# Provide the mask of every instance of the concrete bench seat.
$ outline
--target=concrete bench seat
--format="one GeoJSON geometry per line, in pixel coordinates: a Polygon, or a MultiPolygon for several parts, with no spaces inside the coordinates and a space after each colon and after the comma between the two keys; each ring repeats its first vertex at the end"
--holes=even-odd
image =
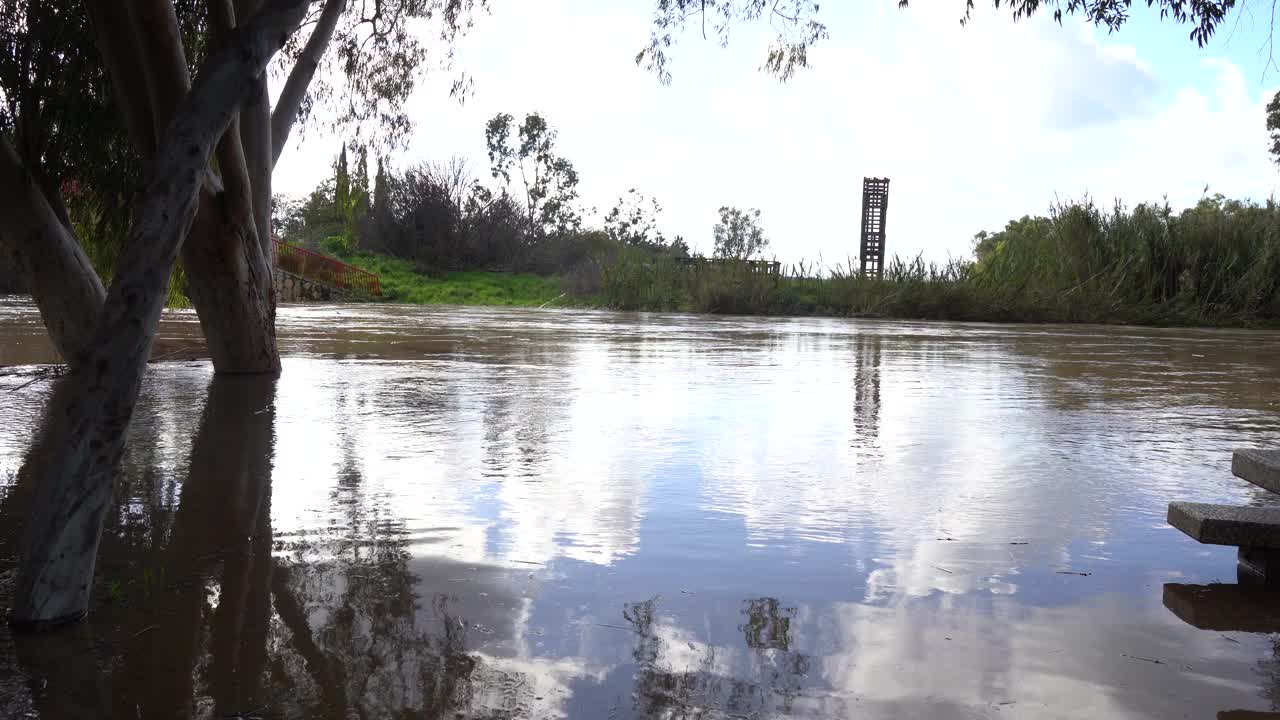
{"type": "Polygon", "coordinates": [[[1171,502],[1168,507],[1168,523],[1201,543],[1253,548],[1280,549],[1280,508],[1264,508],[1185,502],[1171,502]]]}
{"type": "Polygon", "coordinates": [[[1234,451],[1232,461],[1232,473],[1237,477],[1274,493],[1280,494],[1280,450],[1239,449],[1234,451]]]}

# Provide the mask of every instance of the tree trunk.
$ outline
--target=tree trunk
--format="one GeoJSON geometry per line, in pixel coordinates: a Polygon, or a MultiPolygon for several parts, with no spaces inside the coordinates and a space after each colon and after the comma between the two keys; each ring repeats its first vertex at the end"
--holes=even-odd
{"type": "MultiPolygon", "coordinates": [[[[274,116],[270,110],[265,77],[257,76],[232,132],[238,152],[219,153],[219,167],[228,195],[222,199],[214,189],[202,194],[194,234],[182,252],[189,292],[209,344],[214,370],[223,373],[276,373],[280,367],[274,327],[275,301],[271,277],[273,258],[271,239],[272,169],[284,147],[310,83],[348,0],[328,0],[286,84],[274,116]],[[251,241],[259,247],[256,254],[240,245],[251,241]]],[[[11,147],[0,148],[0,196],[8,199],[0,209],[0,248],[30,289],[58,351],[69,365],[78,366],[77,352],[88,340],[107,294],[69,228],[56,226],[57,209],[32,193],[30,174],[22,170],[11,147]]],[[[93,0],[88,5],[115,99],[133,144],[143,158],[150,159],[190,83],[174,10],[168,0],[142,0],[120,6],[107,0],[93,0]]],[[[211,2],[210,19],[215,40],[229,33],[235,23],[236,4],[242,20],[258,7],[257,0],[211,2]]]]}
{"type": "Polygon", "coordinates": [[[131,5],[124,8],[104,0],[91,0],[87,4],[94,27],[96,43],[109,77],[115,106],[121,114],[131,142],[142,157],[149,157],[159,141],[159,124],[153,113],[145,78],[137,69],[144,64],[141,47],[134,40],[139,34],[133,25],[131,5]]]}
{"type": "Polygon", "coordinates": [[[262,255],[266,259],[268,266],[272,265],[271,223],[272,217],[272,180],[273,164],[271,130],[271,115],[265,75],[259,79],[241,110],[240,117],[240,129],[250,183],[250,194],[253,210],[253,218],[262,255]]]}
{"type": "Polygon", "coordinates": [[[80,618],[87,612],[98,546],[113,487],[112,477],[120,458],[156,327],[165,299],[168,278],[196,214],[200,189],[215,143],[229,125],[234,111],[288,35],[295,31],[306,12],[308,0],[273,0],[245,27],[238,29],[228,45],[208,56],[198,80],[172,118],[147,172],[147,181],[101,314],[78,368],[63,382],[52,410],[58,421],[53,452],[37,490],[32,515],[26,530],[11,619],[20,626],[43,626],[80,618]]]}
{"type": "MultiPolygon", "coordinates": [[[[187,292],[198,314],[216,372],[227,374],[278,373],[280,365],[275,332],[275,304],[271,273],[271,254],[265,252],[258,225],[263,211],[256,191],[266,187],[266,229],[269,233],[270,194],[269,139],[266,148],[253,124],[264,124],[258,114],[250,111],[265,87],[261,76],[247,92],[246,100],[221,139],[217,153],[224,192],[203,191],[193,230],[183,248],[183,264],[187,271],[187,292]]],[[[237,19],[233,0],[216,0],[210,3],[210,30],[215,42],[231,35],[237,19]]]]}
{"type": "Polygon", "coordinates": [[[279,372],[280,367],[274,320],[274,296],[269,266],[261,254],[250,216],[238,221],[228,221],[222,209],[223,199],[206,192],[190,236],[183,247],[183,262],[187,272],[187,291],[196,309],[216,373],[234,374],[279,372]]]}
{"type": "Polygon", "coordinates": [[[78,241],[63,223],[6,138],[0,133],[0,219],[0,249],[21,277],[25,279],[55,346],[66,363],[74,369],[78,364],[78,353],[88,342],[107,293],[78,241]]]}

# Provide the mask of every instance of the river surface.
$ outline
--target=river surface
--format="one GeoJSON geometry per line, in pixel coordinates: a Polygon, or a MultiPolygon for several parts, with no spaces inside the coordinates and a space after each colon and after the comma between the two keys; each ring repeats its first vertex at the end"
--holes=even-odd
{"type": "MultiPolygon", "coordinates": [[[[1233,710],[1280,711],[1280,603],[1237,584],[1234,549],[1198,545],[1164,523],[1169,500],[1269,504],[1279,499],[1230,475],[1231,449],[1280,443],[1280,335],[1262,332],[737,318],[381,305],[284,306],[278,318],[285,366],[280,379],[214,378],[207,361],[150,365],[103,543],[90,621],[52,636],[0,635],[0,715],[37,717],[488,718],[1230,718],[1233,710]]],[[[0,411],[0,602],[11,583],[31,488],[23,463],[54,382],[35,374],[52,352],[31,305],[0,298],[0,366],[0,411]]],[[[199,336],[193,314],[167,313],[161,334],[176,347],[199,336]]]]}

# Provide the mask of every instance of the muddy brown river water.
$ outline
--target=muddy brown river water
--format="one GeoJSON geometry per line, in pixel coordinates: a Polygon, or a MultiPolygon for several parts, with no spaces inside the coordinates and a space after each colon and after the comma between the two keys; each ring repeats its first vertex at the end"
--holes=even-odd
{"type": "MultiPolygon", "coordinates": [[[[55,718],[775,718],[1233,718],[1232,711],[1280,711],[1280,635],[1269,635],[1271,598],[1237,588],[1233,549],[1199,546],[1163,522],[1170,499],[1265,504],[1276,500],[1230,475],[1231,448],[1280,444],[1280,334],[1264,332],[767,319],[380,305],[282,307],[279,322],[285,369],[279,379],[214,378],[206,360],[151,365],[102,548],[91,620],[52,636],[0,635],[0,716],[55,718]],[[1249,632],[1223,628],[1247,617],[1249,632]]],[[[0,297],[0,387],[0,603],[6,603],[31,490],[23,466],[52,383],[33,374],[53,357],[32,305],[0,297]]],[[[199,336],[193,314],[168,313],[162,335],[177,348],[199,336]]]]}

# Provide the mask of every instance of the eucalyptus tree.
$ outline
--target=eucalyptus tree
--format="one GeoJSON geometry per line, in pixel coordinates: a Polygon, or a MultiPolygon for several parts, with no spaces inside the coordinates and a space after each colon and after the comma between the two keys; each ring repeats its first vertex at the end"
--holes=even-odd
{"type": "Polygon", "coordinates": [[[270,265],[271,172],[296,120],[330,101],[332,126],[377,132],[384,142],[396,142],[410,126],[401,106],[413,87],[413,69],[427,60],[427,44],[408,28],[413,18],[434,20],[444,47],[470,25],[472,12],[485,0],[378,0],[372,4],[342,0],[210,0],[207,4],[164,0],[6,3],[0,16],[0,70],[5,105],[0,147],[0,247],[29,286],[52,339],[72,372],[55,393],[48,412],[52,447],[39,472],[33,516],[28,524],[12,617],[16,622],[43,623],[78,617],[87,607],[95,555],[117,465],[173,267],[180,256],[216,371],[227,373],[273,373],[279,371],[270,265]],[[69,182],[103,198],[123,197],[126,232],[109,289],[97,278],[67,214],[62,192],[69,182]],[[271,62],[288,75],[274,109],[268,103],[266,73],[271,62]]]}
{"type": "MultiPolygon", "coordinates": [[[[20,199],[0,211],[0,242],[11,263],[27,281],[55,344],[68,365],[78,365],[77,352],[99,313],[105,296],[68,221],[61,189],[68,180],[92,195],[125,227],[140,182],[137,170],[156,154],[160,137],[210,49],[226,42],[235,27],[252,16],[259,0],[160,0],[120,4],[99,0],[20,0],[0,7],[0,83],[6,103],[0,117],[1,192],[20,199]]],[[[393,145],[407,135],[412,123],[403,108],[419,69],[431,59],[431,42],[410,29],[413,20],[428,20],[438,32],[441,62],[448,62],[452,41],[470,26],[473,14],[486,0],[315,0],[304,4],[306,30],[283,33],[284,49],[271,68],[286,78],[274,108],[268,103],[266,77],[260,72],[234,114],[202,181],[196,218],[181,248],[190,297],[197,310],[215,368],[221,372],[274,372],[279,368],[269,270],[272,171],[298,121],[323,116],[330,129],[393,145]]]]}
{"type": "MultiPolygon", "coordinates": [[[[48,406],[50,454],[40,467],[34,509],[27,528],[12,617],[16,622],[41,624],[78,617],[86,611],[103,518],[172,269],[180,256],[215,370],[221,373],[275,373],[280,369],[271,278],[271,174],[299,120],[393,145],[410,131],[411,120],[403,109],[419,68],[434,56],[447,65],[454,41],[487,0],[81,0],[9,0],[0,5],[0,247],[30,289],[54,344],[71,370],[48,406]],[[94,273],[63,196],[69,187],[93,199],[122,242],[109,288],[94,273]],[[267,90],[268,67],[285,77],[273,108],[267,90]]],[[[808,64],[808,50],[829,34],[814,0],[656,0],[651,41],[635,59],[667,82],[670,78],[669,53],[680,31],[698,21],[726,43],[731,26],[767,22],[778,32],[762,68],[784,80],[808,64]]],[[[1131,0],[992,0],[1021,18],[1039,11],[1082,14],[1098,25],[1115,29],[1128,18],[1131,0]]],[[[1236,0],[1147,0],[1161,15],[1192,26],[1191,38],[1203,46],[1236,0]]]]}

